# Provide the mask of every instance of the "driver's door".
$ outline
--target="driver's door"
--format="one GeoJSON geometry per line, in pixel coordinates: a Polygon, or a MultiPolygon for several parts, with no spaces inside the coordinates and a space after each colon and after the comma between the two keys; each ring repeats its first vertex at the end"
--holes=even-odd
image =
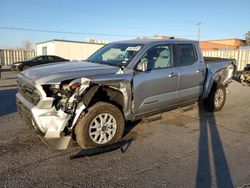
{"type": "Polygon", "coordinates": [[[158,45],[151,48],[144,54],[139,63],[139,64],[146,61],[147,63],[147,71],[136,71],[133,81],[134,103],[134,113],[137,115],[148,113],[161,110],[169,107],[175,104],[177,96],[178,80],[178,75],[174,66],[173,66],[171,45],[164,44],[166,45],[158,45]]]}

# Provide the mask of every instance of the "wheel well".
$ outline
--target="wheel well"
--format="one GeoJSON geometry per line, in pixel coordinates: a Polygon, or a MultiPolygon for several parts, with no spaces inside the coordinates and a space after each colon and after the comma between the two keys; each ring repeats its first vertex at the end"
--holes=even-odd
{"type": "MultiPolygon", "coordinates": [[[[116,106],[117,107],[123,112],[124,101],[124,97],[123,95],[118,89],[112,88],[108,86],[92,85],[83,96],[83,101],[87,108],[94,105],[96,103],[100,101],[107,102],[108,102],[116,106]]],[[[76,137],[74,129],[72,132],[72,139],[76,141],[76,137]]],[[[75,125],[74,128],[75,130],[75,125]]]]}
{"type": "Polygon", "coordinates": [[[87,107],[89,107],[100,101],[108,102],[116,106],[122,111],[123,111],[124,101],[124,97],[122,93],[117,89],[113,88],[109,86],[100,86],[96,85],[92,87],[91,87],[84,96],[83,99],[84,102],[87,107]]]}

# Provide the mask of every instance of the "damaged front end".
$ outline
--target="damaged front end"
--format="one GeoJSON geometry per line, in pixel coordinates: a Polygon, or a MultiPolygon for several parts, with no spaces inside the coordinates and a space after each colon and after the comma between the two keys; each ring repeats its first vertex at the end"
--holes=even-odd
{"type": "Polygon", "coordinates": [[[243,86],[250,86],[250,64],[248,64],[241,73],[239,79],[240,77],[240,80],[243,86]]]}
{"type": "Polygon", "coordinates": [[[27,79],[25,76],[21,75],[18,81],[18,89],[19,91],[16,96],[17,102],[17,108],[22,117],[30,123],[31,123],[36,131],[39,135],[42,140],[48,145],[54,148],[59,149],[66,149],[70,141],[71,137],[71,131],[80,115],[85,108],[85,106],[81,99],[85,91],[90,85],[90,80],[86,78],[82,78],[63,82],[59,84],[43,85],[41,86],[27,79]],[[34,97],[36,100],[35,102],[34,97]]]}

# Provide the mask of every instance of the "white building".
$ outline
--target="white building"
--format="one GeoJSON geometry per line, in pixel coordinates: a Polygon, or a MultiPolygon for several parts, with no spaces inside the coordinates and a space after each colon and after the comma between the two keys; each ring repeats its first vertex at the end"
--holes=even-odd
{"type": "Polygon", "coordinates": [[[53,39],[55,40],[44,41],[46,42],[41,42],[36,44],[36,52],[37,56],[42,55],[54,55],[62,57],[66,59],[73,60],[84,60],[86,59],[100,48],[105,45],[105,43],[87,42],[73,41],[65,40],[61,40],[53,39]]]}

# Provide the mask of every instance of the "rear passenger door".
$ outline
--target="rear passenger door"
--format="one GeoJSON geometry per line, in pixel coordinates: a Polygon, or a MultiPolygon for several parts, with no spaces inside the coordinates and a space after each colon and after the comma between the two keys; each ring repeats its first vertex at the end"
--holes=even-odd
{"type": "Polygon", "coordinates": [[[177,99],[177,103],[182,103],[191,101],[196,100],[201,96],[203,89],[204,79],[205,81],[206,68],[204,65],[204,63],[199,61],[198,55],[196,52],[195,46],[192,43],[188,44],[179,43],[181,44],[173,44],[174,58],[174,62],[176,69],[177,74],[178,73],[179,77],[178,90],[177,99]]]}

